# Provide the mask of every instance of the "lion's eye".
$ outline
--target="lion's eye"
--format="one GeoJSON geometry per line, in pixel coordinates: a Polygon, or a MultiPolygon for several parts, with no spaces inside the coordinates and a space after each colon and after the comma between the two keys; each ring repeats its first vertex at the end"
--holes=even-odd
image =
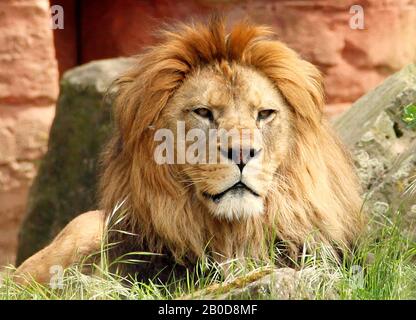
{"type": "Polygon", "coordinates": [[[203,118],[209,119],[211,122],[213,119],[213,115],[211,111],[209,109],[205,108],[198,108],[193,110],[193,112],[194,112],[198,115],[203,118]]]}
{"type": "Polygon", "coordinates": [[[267,119],[275,113],[277,111],[270,109],[266,109],[268,110],[263,110],[259,111],[257,118],[258,121],[265,120],[267,119]]]}

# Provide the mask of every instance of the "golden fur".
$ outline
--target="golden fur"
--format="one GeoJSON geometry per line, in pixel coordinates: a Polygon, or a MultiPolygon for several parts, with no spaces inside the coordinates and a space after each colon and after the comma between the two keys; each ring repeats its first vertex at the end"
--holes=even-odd
{"type": "Polygon", "coordinates": [[[129,248],[145,248],[153,252],[162,252],[165,247],[178,261],[187,260],[193,261],[207,251],[217,253],[226,258],[241,256],[265,257],[265,240],[272,234],[289,246],[288,254],[295,257],[307,238],[312,238],[316,242],[340,246],[350,246],[362,228],[361,203],[358,183],[348,156],[322,116],[323,94],[320,74],[314,66],[299,58],[297,54],[282,43],[272,39],[273,34],[268,28],[255,26],[245,22],[236,25],[227,36],[222,20],[213,19],[208,26],[200,24],[175,26],[175,30],[162,32],[161,42],[139,57],[136,67],[118,80],[119,93],[115,103],[117,134],[108,147],[104,161],[104,172],[101,182],[102,207],[108,215],[119,201],[126,199],[124,206],[128,218],[123,228],[138,235],[137,237],[122,236],[120,240],[129,242],[129,248]],[[193,196],[193,191],[188,189],[175,176],[178,166],[159,166],[153,160],[154,141],[152,127],[160,128],[167,125],[161,115],[171,99],[189,75],[205,66],[216,66],[222,69],[235,64],[252,68],[267,76],[281,93],[291,107],[294,142],[290,153],[280,166],[274,180],[275,188],[267,195],[264,215],[251,216],[243,221],[221,221],[211,215],[193,196]]]}
{"type": "MultiPolygon", "coordinates": [[[[148,251],[167,254],[175,261],[186,265],[207,254],[219,261],[236,257],[268,258],[270,243],[285,247],[284,253],[295,259],[306,242],[311,245],[322,243],[338,248],[349,248],[363,228],[363,219],[360,212],[361,202],[358,182],[348,155],[322,116],[324,102],[321,76],[317,69],[282,43],[273,39],[274,35],[269,28],[243,22],[234,26],[227,35],[222,19],[212,19],[208,24],[180,25],[161,33],[160,42],[138,57],[136,66],[116,82],[119,89],[115,102],[115,134],[104,153],[102,164],[103,172],[101,179],[101,207],[107,220],[117,205],[123,203],[121,211],[126,217],[114,227],[126,232],[108,232],[109,242],[120,242],[113,253],[113,257],[130,251],[148,251]],[[153,158],[155,146],[153,129],[168,127],[168,116],[175,111],[175,102],[182,89],[194,80],[196,84],[205,75],[212,84],[216,75],[224,81],[231,81],[239,72],[248,80],[252,76],[264,83],[265,91],[282,97],[280,118],[274,121],[286,133],[282,135],[283,150],[274,149],[267,139],[263,146],[268,157],[268,178],[260,182],[260,194],[264,207],[262,214],[250,214],[242,219],[226,219],[214,215],[198,190],[206,191],[210,188],[223,187],[223,179],[214,173],[206,174],[207,166],[190,170],[190,166],[170,165],[158,165],[153,158]],[[199,180],[210,180],[201,185],[199,180]]],[[[24,270],[28,273],[46,260],[30,258],[33,263],[24,262],[24,270]]],[[[54,246],[55,240],[43,256],[53,256],[59,248],[54,246]]],[[[216,165],[218,170],[237,170],[234,168],[216,165]]],[[[87,226],[71,232],[82,233],[87,226]]],[[[280,132],[268,132],[269,138],[280,132]]],[[[66,230],[65,238],[73,237],[66,230]]]]}

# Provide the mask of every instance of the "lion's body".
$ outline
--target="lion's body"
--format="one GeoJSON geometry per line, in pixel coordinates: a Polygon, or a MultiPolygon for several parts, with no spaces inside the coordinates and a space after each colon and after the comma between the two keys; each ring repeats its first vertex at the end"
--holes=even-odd
{"type": "Polygon", "coordinates": [[[319,72],[282,43],[270,39],[271,33],[268,29],[244,23],[237,25],[227,36],[222,22],[214,19],[209,25],[181,26],[177,32],[165,31],[161,43],[140,56],[136,67],[118,80],[119,92],[115,102],[116,131],[103,156],[103,174],[101,180],[101,208],[108,219],[118,204],[123,203],[121,210],[124,217],[115,228],[124,232],[108,232],[109,242],[121,242],[112,253],[114,257],[130,251],[147,251],[167,254],[169,261],[189,266],[206,253],[218,261],[239,257],[267,259],[271,242],[285,244],[284,254],[295,259],[306,242],[311,246],[321,243],[342,249],[350,247],[362,230],[363,222],[359,185],[348,155],[322,116],[323,96],[319,72]],[[216,203],[202,195],[220,193],[237,170],[232,164],[194,167],[180,165],[158,165],[153,158],[155,146],[152,129],[171,127],[173,121],[184,120],[187,125],[201,127],[202,120],[183,115],[180,106],[197,94],[201,86],[208,87],[199,95],[216,99],[223,105],[232,105],[236,111],[232,114],[223,110],[215,125],[238,127],[244,125],[261,127],[264,142],[259,149],[265,154],[263,177],[247,177],[248,183],[253,186],[256,196],[244,195],[236,200],[230,197],[216,203]],[[265,94],[278,100],[276,118],[262,127],[249,116],[243,106],[250,98],[265,94]],[[242,201],[249,201],[242,207],[237,205],[242,201]],[[228,217],[225,208],[234,212],[228,217]],[[225,88],[232,88],[228,97],[225,88]],[[226,207],[221,201],[229,201],[226,207]],[[239,217],[239,210],[245,214],[239,217]]]}

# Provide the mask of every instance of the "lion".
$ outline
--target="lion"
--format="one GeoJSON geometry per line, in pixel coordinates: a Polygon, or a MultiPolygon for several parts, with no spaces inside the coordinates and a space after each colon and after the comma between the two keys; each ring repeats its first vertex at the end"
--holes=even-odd
{"type": "Polygon", "coordinates": [[[310,250],[319,245],[325,245],[340,251],[351,249],[363,230],[364,222],[359,184],[349,154],[329,125],[323,114],[324,99],[321,73],[316,68],[279,40],[270,28],[245,21],[235,24],[227,34],[224,19],[214,18],[207,23],[178,24],[161,32],[159,42],[138,57],[135,66],[114,82],[118,90],[114,102],[115,127],[113,137],[103,152],[100,185],[100,210],[82,214],[69,223],[50,245],[25,261],[17,270],[17,274],[30,274],[38,281],[48,282],[50,265],[70,266],[89,254],[99,249],[103,239],[116,244],[110,251],[110,260],[129,252],[150,252],[156,254],[145,259],[149,263],[128,265],[126,273],[134,272],[144,279],[156,274],[162,278],[167,265],[189,270],[200,258],[208,256],[218,262],[244,258],[266,260],[270,258],[270,245],[279,248],[279,257],[275,263],[285,265],[298,258],[306,246],[310,250]],[[158,163],[155,159],[155,150],[159,145],[154,136],[159,129],[167,129],[176,134],[178,121],[183,122],[186,133],[196,129],[206,133],[212,129],[257,131],[261,139],[240,139],[240,144],[215,145],[218,163],[158,163]],[[109,231],[107,221],[117,221],[116,231],[109,231]],[[121,218],[114,214],[116,208],[124,213],[121,218]],[[244,152],[250,156],[243,159],[244,152]]]}

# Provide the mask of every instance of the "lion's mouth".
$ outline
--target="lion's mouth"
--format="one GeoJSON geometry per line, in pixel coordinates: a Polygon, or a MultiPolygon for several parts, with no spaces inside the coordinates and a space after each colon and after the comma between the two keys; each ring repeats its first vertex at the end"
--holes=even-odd
{"type": "Polygon", "coordinates": [[[235,184],[229,188],[220,193],[216,194],[213,195],[205,192],[203,193],[204,197],[205,197],[211,200],[216,203],[217,203],[221,200],[223,196],[229,192],[234,192],[237,194],[241,194],[245,191],[247,191],[257,197],[260,197],[260,195],[251,189],[246,185],[240,181],[235,184]]]}

